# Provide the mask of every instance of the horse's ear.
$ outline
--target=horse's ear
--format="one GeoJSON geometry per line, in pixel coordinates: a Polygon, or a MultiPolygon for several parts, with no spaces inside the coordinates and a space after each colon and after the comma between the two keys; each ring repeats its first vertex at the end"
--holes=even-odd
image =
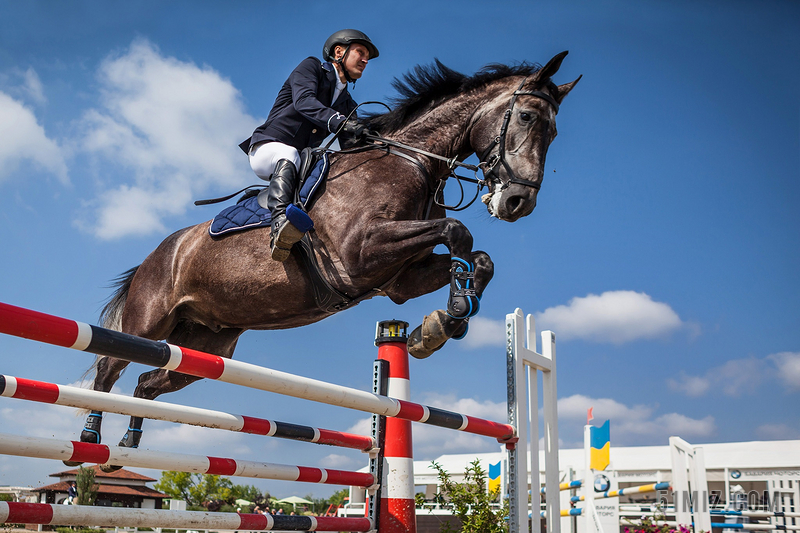
{"type": "Polygon", "coordinates": [[[569,52],[567,51],[563,51],[555,56],[541,69],[534,75],[534,82],[539,83],[544,82],[551,78],[559,69],[563,60],[569,52]]]}
{"type": "Polygon", "coordinates": [[[557,95],[554,95],[557,102],[560,104],[568,93],[570,92],[582,77],[581,74],[577,79],[572,82],[557,86],[558,91],[557,95]]]}

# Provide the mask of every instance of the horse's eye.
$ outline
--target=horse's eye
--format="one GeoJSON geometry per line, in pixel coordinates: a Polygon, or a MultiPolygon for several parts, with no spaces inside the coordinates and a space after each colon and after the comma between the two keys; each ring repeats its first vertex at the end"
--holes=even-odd
{"type": "Polygon", "coordinates": [[[531,114],[527,112],[521,112],[519,115],[521,121],[526,122],[530,122],[533,118],[531,114]]]}

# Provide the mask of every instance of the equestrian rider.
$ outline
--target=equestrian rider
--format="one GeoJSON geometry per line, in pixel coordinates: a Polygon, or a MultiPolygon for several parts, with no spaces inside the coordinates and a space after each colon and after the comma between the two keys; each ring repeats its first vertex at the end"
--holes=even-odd
{"type": "Polygon", "coordinates": [[[353,118],[347,119],[357,106],[347,90],[347,83],[360,79],[369,60],[378,57],[379,51],[363,31],[345,29],[332,34],[326,41],[323,48],[324,63],[312,56],[305,59],[297,66],[283,85],[265,123],[258,127],[249,139],[239,145],[248,154],[251,167],[259,178],[270,181],[269,188],[258,195],[259,204],[271,211],[270,253],[274,260],[284,262],[289,256],[292,246],[302,238],[303,232],[286,219],[286,208],[293,203],[298,184],[299,152],[306,147],[318,147],[329,134],[340,131],[340,144],[345,147],[366,134],[366,127],[353,118]]]}

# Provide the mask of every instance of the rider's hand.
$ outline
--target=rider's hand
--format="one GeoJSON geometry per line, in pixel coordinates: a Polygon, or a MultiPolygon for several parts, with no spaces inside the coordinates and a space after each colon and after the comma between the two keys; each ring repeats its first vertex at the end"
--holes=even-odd
{"type": "Polygon", "coordinates": [[[361,139],[369,133],[367,126],[361,123],[354,119],[348,119],[344,124],[342,131],[349,134],[353,135],[357,139],[361,139]]]}

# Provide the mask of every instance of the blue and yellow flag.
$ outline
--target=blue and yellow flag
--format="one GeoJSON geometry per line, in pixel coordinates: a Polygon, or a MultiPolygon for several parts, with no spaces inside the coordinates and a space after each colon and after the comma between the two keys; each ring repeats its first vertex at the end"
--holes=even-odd
{"type": "Polygon", "coordinates": [[[590,468],[601,471],[606,469],[610,462],[610,420],[608,420],[600,427],[590,426],[590,468]]]}
{"type": "Polygon", "coordinates": [[[488,479],[489,477],[488,489],[490,493],[495,490],[500,491],[501,477],[501,471],[502,461],[495,464],[490,464],[489,466],[488,479]]]}

